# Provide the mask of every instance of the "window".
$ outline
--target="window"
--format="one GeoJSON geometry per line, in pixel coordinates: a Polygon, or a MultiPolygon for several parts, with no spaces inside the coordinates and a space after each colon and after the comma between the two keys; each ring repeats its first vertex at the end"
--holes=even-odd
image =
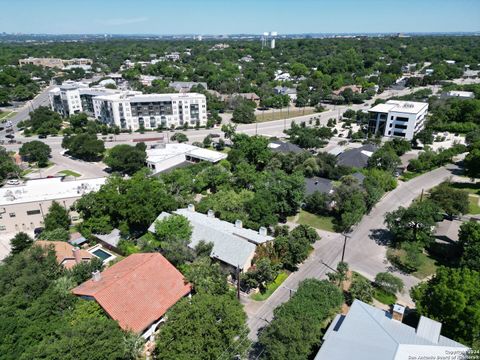
{"type": "Polygon", "coordinates": [[[36,209],[38,210],[31,210],[27,211],[27,215],[35,215],[40,214],[40,210],[36,209]]]}
{"type": "Polygon", "coordinates": [[[391,116],[391,120],[394,120],[394,116],[391,116]]]}
{"type": "Polygon", "coordinates": [[[6,230],[6,226],[4,225],[0,225],[0,231],[5,231],[6,230]]]}
{"type": "Polygon", "coordinates": [[[9,213],[9,215],[11,218],[16,217],[16,215],[13,211],[12,213],[9,213]]]}

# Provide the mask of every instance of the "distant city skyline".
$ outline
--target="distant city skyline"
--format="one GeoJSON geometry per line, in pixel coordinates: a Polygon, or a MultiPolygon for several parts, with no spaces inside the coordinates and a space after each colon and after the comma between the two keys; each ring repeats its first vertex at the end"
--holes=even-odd
{"type": "Polygon", "coordinates": [[[359,33],[480,32],[480,0],[362,0],[239,0],[235,1],[217,0],[185,0],[180,3],[172,0],[113,0],[72,2],[56,0],[0,0],[0,32],[16,33],[73,34],[209,34],[214,35],[247,33],[252,34],[260,34],[266,31],[276,31],[280,34],[321,33],[359,33]]]}

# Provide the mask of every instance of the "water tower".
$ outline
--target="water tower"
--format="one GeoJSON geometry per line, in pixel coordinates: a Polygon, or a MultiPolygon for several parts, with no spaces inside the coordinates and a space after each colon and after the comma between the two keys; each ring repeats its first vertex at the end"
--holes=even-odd
{"type": "Polygon", "coordinates": [[[277,32],[271,32],[270,35],[271,40],[269,41],[271,41],[270,45],[271,49],[275,49],[275,41],[278,34],[277,32]]]}
{"type": "Polygon", "coordinates": [[[267,46],[267,41],[269,33],[268,32],[264,32],[262,36],[261,37],[261,43],[262,45],[261,44],[262,49],[267,46]]]}

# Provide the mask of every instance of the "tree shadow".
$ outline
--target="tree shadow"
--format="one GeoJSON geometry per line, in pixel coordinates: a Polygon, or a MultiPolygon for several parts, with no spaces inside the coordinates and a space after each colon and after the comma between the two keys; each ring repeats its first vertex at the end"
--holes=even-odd
{"type": "Polygon", "coordinates": [[[392,238],[391,234],[388,230],[384,229],[372,229],[370,232],[369,238],[373,239],[378,245],[387,246],[391,245],[393,239],[392,238]]]}

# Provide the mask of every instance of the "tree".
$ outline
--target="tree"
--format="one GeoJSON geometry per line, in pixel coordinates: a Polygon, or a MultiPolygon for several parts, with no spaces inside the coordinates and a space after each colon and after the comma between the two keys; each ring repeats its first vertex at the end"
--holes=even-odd
{"type": "Polygon", "coordinates": [[[157,220],[155,224],[155,239],[159,246],[163,255],[174,265],[177,266],[184,263],[189,260],[191,260],[193,256],[192,252],[188,247],[192,232],[192,226],[186,217],[174,214],[161,220],[157,220]]]}
{"type": "Polygon", "coordinates": [[[134,147],[126,144],[117,145],[108,151],[107,155],[104,160],[104,161],[113,171],[117,171],[126,174],[131,175],[141,169],[145,166],[146,158],[146,153],[140,144],[144,143],[137,143],[134,147]]]}
{"type": "Polygon", "coordinates": [[[373,300],[373,288],[370,282],[366,279],[358,275],[353,277],[352,283],[349,290],[350,295],[352,303],[355,298],[366,303],[371,303],[373,300]]]}
{"type": "Polygon", "coordinates": [[[70,235],[69,231],[63,228],[56,228],[56,229],[49,231],[44,230],[41,233],[38,237],[38,239],[52,241],[62,241],[66,242],[70,239],[70,235]]]}
{"type": "Polygon", "coordinates": [[[298,289],[289,301],[274,309],[274,318],[259,335],[259,342],[263,350],[262,359],[286,360],[293,359],[309,359],[321,341],[325,321],[338,311],[344,300],[341,290],[334,285],[324,280],[308,279],[301,282],[298,289]]]}
{"type": "Polygon", "coordinates": [[[342,261],[337,264],[336,271],[334,272],[327,273],[328,280],[334,283],[341,288],[344,281],[347,280],[347,274],[349,270],[349,268],[348,263],[342,261]]]}
{"type": "Polygon", "coordinates": [[[463,223],[460,228],[459,235],[459,243],[461,250],[460,264],[464,267],[469,268],[473,270],[480,271],[480,223],[473,221],[469,221],[463,223]]]}
{"type": "Polygon", "coordinates": [[[464,268],[458,269],[440,267],[433,278],[425,282],[418,285],[411,290],[411,295],[416,304],[417,310],[420,314],[442,323],[442,335],[460,342],[468,346],[474,342],[479,340],[480,328],[480,308],[478,300],[480,297],[480,273],[476,271],[464,268]]]}
{"type": "Polygon", "coordinates": [[[10,242],[11,246],[11,253],[13,254],[17,254],[28,248],[33,245],[33,240],[29,235],[24,232],[18,232],[11,240],[10,242]]]}
{"type": "Polygon", "coordinates": [[[168,360],[187,359],[192,358],[193,354],[196,359],[216,359],[223,356],[230,358],[237,356],[242,359],[249,346],[249,341],[247,340],[248,330],[245,324],[246,316],[240,303],[230,295],[215,295],[200,293],[189,299],[182,299],[167,312],[168,321],[160,329],[155,354],[157,358],[168,360]]]}
{"type": "Polygon", "coordinates": [[[222,295],[228,293],[228,287],[226,278],[226,274],[222,273],[219,263],[215,263],[208,257],[200,257],[193,262],[192,264],[188,265],[185,271],[185,277],[187,281],[193,285],[193,290],[197,293],[203,293],[215,295],[222,295]]]}
{"type": "Polygon", "coordinates": [[[475,148],[470,151],[470,153],[465,157],[464,162],[464,164],[467,175],[471,177],[472,178],[476,178],[480,177],[480,148],[475,148]]]}
{"type": "Polygon", "coordinates": [[[43,167],[47,166],[50,156],[51,152],[51,148],[46,144],[40,141],[35,140],[30,142],[24,143],[19,150],[19,154],[26,159],[31,162],[36,162],[39,167],[43,167]]]}
{"type": "Polygon", "coordinates": [[[404,287],[404,285],[403,281],[399,278],[387,272],[381,272],[376,275],[375,280],[375,285],[380,288],[387,292],[394,294],[398,292],[402,292],[404,287]]]}
{"type": "Polygon", "coordinates": [[[432,130],[427,129],[423,129],[422,131],[418,132],[415,136],[413,141],[420,140],[420,141],[424,146],[426,145],[433,144],[434,139],[432,130]]]}
{"type": "Polygon", "coordinates": [[[177,141],[179,143],[188,142],[189,140],[187,136],[183,133],[176,133],[171,136],[171,141],[177,141]]]}
{"type": "Polygon", "coordinates": [[[469,198],[467,192],[459,189],[454,189],[447,181],[434,188],[430,193],[430,199],[450,217],[457,215],[464,214],[468,212],[469,206],[469,198]]]}
{"type": "Polygon", "coordinates": [[[429,244],[433,238],[433,230],[438,219],[439,208],[432,201],[428,200],[417,202],[415,202],[408,208],[401,207],[394,211],[386,214],[385,221],[389,230],[393,235],[396,241],[401,242],[412,242],[417,243],[419,242],[424,245],[429,244]]]}
{"type": "Polygon", "coordinates": [[[327,213],[328,209],[329,201],[329,197],[327,193],[316,191],[312,194],[308,195],[305,199],[305,209],[312,213],[321,215],[327,213]]]}
{"type": "Polygon", "coordinates": [[[64,137],[62,143],[62,147],[68,150],[71,155],[77,158],[87,161],[95,161],[102,157],[105,150],[104,142],[98,139],[94,134],[83,133],[77,135],[64,137]]]}
{"type": "Polygon", "coordinates": [[[4,181],[3,180],[14,176],[19,178],[21,170],[18,166],[17,166],[13,160],[13,158],[9,155],[4,147],[0,147],[0,181],[4,181]]]}
{"type": "Polygon", "coordinates": [[[55,136],[61,128],[62,120],[59,114],[46,107],[41,106],[36,109],[30,113],[30,123],[32,131],[39,134],[43,135],[47,135],[51,134],[55,136]]]}
{"type": "Polygon", "coordinates": [[[221,131],[225,133],[224,134],[225,139],[233,139],[235,134],[236,134],[237,124],[223,124],[221,128],[221,131]]]}
{"type": "Polygon", "coordinates": [[[74,114],[69,117],[70,126],[73,128],[74,132],[78,132],[84,129],[86,126],[88,122],[88,116],[84,113],[80,113],[78,114],[74,114]]]}
{"type": "Polygon", "coordinates": [[[59,228],[63,229],[68,230],[70,225],[70,220],[68,211],[57,202],[53,201],[46,216],[44,220],[44,226],[46,231],[50,231],[55,230],[59,228]]]}
{"type": "Polygon", "coordinates": [[[249,101],[241,101],[235,108],[233,112],[232,119],[233,122],[238,123],[254,123],[256,120],[254,112],[255,108],[255,106],[249,101]]]}
{"type": "Polygon", "coordinates": [[[382,147],[373,153],[372,155],[368,160],[368,168],[375,168],[387,171],[393,173],[396,169],[400,163],[400,159],[393,148],[389,147],[382,147]]]}

